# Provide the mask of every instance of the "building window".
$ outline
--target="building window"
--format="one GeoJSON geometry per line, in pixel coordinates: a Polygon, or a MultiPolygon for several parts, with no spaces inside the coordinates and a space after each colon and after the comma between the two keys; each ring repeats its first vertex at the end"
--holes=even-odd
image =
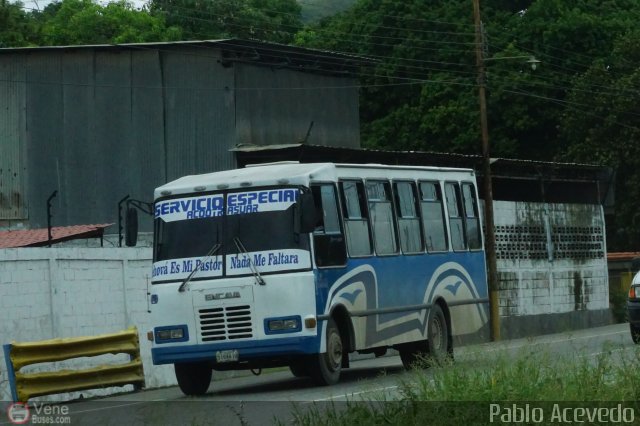
{"type": "Polygon", "coordinates": [[[396,235],[394,213],[391,198],[390,183],[381,181],[367,181],[366,185],[368,202],[376,253],[380,255],[398,254],[398,245],[396,235]]]}
{"type": "Polygon", "coordinates": [[[350,256],[366,256],[372,254],[372,248],[371,237],[369,231],[369,224],[363,183],[359,181],[344,181],[340,182],[343,204],[344,224],[345,232],[347,239],[347,247],[350,256]]]}
{"type": "Polygon", "coordinates": [[[404,253],[415,253],[422,252],[424,248],[419,213],[417,192],[415,183],[411,182],[399,182],[394,184],[396,207],[398,218],[398,228],[401,248],[404,253]]]}

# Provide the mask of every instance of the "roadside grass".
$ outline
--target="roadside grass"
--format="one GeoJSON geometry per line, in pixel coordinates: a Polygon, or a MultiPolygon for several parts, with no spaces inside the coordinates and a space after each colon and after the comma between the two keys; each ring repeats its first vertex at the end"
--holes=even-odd
{"type": "Polygon", "coordinates": [[[307,410],[293,409],[294,424],[313,426],[320,425],[437,425],[488,424],[489,403],[499,403],[506,405],[518,402],[550,406],[558,402],[572,403],[587,402],[589,406],[608,406],[623,401],[640,415],[640,346],[630,352],[614,346],[604,346],[597,356],[585,356],[577,352],[569,357],[549,352],[533,353],[526,348],[516,354],[504,352],[490,355],[477,355],[473,358],[437,366],[431,365],[426,360],[408,376],[401,380],[396,397],[390,400],[389,395],[374,394],[367,400],[316,404],[307,410]]]}

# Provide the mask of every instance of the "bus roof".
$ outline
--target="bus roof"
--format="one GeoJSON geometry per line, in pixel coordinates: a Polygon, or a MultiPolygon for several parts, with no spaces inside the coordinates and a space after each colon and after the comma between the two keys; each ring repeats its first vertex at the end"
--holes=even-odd
{"type": "Polygon", "coordinates": [[[397,166],[377,164],[350,164],[280,162],[254,165],[250,165],[245,168],[195,175],[184,176],[155,189],[154,199],[162,196],[228,189],[284,185],[301,185],[308,186],[311,181],[319,181],[332,182],[342,178],[388,178],[392,179],[429,178],[426,172],[430,172],[430,179],[434,178],[433,172],[446,173],[451,179],[460,178],[474,179],[474,171],[470,169],[414,166],[397,166]],[[425,176],[420,176],[420,172],[425,172],[425,176]]]}

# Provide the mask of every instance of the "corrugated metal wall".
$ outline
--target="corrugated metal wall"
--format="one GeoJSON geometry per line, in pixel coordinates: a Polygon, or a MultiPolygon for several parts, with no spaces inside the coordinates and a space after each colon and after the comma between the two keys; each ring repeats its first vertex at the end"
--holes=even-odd
{"type": "MultiPolygon", "coordinates": [[[[59,191],[53,202],[53,226],[117,222],[117,202],[126,195],[151,202],[153,188],[179,176],[235,168],[235,158],[228,150],[243,142],[265,144],[293,142],[304,138],[310,121],[314,121],[310,143],[358,145],[357,89],[327,89],[340,85],[356,86],[351,80],[250,65],[222,65],[220,49],[209,46],[162,45],[133,48],[90,48],[0,52],[0,142],[0,183],[2,191],[0,219],[18,219],[27,215],[32,228],[47,227],[46,200],[55,189],[59,191]],[[287,90],[306,86],[317,88],[309,90],[287,90]],[[7,196],[17,201],[6,208],[7,196]]],[[[151,220],[140,214],[142,230],[151,230],[151,220]]],[[[114,225],[107,233],[118,231],[114,225]]]]}
{"type": "Polygon", "coordinates": [[[158,52],[147,52],[78,50],[61,53],[41,52],[28,54],[28,74],[30,83],[27,90],[28,164],[31,178],[28,186],[31,227],[46,227],[46,200],[54,189],[60,191],[53,202],[53,225],[117,222],[117,202],[126,195],[138,199],[149,200],[151,188],[165,182],[163,139],[163,114],[158,52]]]}
{"type": "Polygon", "coordinates": [[[165,100],[167,169],[167,179],[171,180],[186,175],[229,169],[235,167],[234,156],[229,151],[235,144],[234,130],[235,126],[235,106],[233,97],[234,77],[232,68],[225,68],[219,63],[220,55],[218,48],[182,48],[163,52],[163,80],[166,96],[165,100]]]}
{"type": "MultiPolygon", "coordinates": [[[[63,83],[62,57],[58,53],[46,52],[44,53],[22,54],[26,59],[26,73],[28,82],[26,94],[27,118],[27,169],[29,173],[27,188],[29,211],[29,223],[34,227],[46,226],[46,200],[53,190],[62,189],[65,164],[60,162],[63,155],[63,124],[64,117],[63,98],[65,90],[63,83]]],[[[62,199],[58,197],[53,204],[56,213],[63,211],[62,199]]],[[[68,86],[72,88],[78,86],[68,86]]]]}
{"type": "Polygon", "coordinates": [[[238,143],[262,145],[298,143],[303,141],[312,121],[313,126],[308,140],[308,144],[360,148],[359,126],[358,83],[356,79],[298,72],[287,69],[280,69],[236,64],[236,133],[238,143]]]}
{"type": "Polygon", "coordinates": [[[0,220],[7,219],[21,220],[27,218],[27,210],[25,204],[25,197],[24,184],[26,177],[26,171],[23,165],[25,126],[25,75],[24,58],[16,58],[0,57],[0,192],[0,220]]]}

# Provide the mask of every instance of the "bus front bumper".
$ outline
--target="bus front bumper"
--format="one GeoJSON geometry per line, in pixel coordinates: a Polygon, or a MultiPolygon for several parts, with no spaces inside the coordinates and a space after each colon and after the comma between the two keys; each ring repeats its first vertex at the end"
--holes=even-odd
{"type": "Polygon", "coordinates": [[[163,347],[152,347],[152,359],[154,365],[203,361],[215,361],[217,352],[233,350],[237,350],[239,354],[239,361],[245,361],[260,358],[267,358],[293,356],[316,353],[319,351],[319,339],[314,336],[294,337],[236,342],[232,342],[163,347]]]}

